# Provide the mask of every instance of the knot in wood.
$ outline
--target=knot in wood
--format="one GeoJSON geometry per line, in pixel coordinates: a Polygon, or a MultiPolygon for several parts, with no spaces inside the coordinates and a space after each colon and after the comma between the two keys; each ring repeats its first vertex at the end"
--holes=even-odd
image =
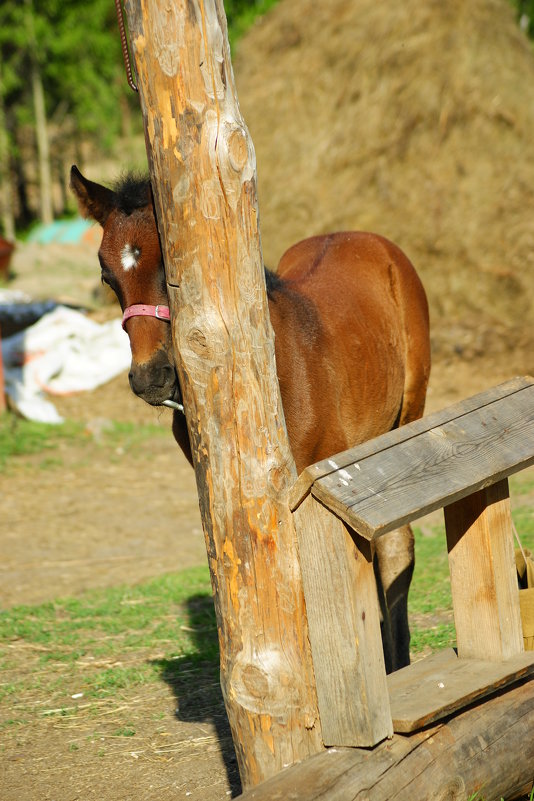
{"type": "Polygon", "coordinates": [[[200,356],[205,357],[210,353],[210,347],[206,335],[200,328],[193,328],[188,332],[187,339],[189,346],[193,352],[200,356]]]}
{"type": "Polygon", "coordinates": [[[288,466],[285,463],[271,468],[269,471],[268,476],[269,483],[276,493],[279,493],[288,486],[291,478],[288,466]]]}
{"type": "MultiPolygon", "coordinates": [[[[237,700],[242,707],[255,714],[267,714],[280,722],[287,720],[299,695],[299,680],[292,670],[284,655],[275,648],[262,651],[247,659],[243,653],[238,656],[231,673],[230,684],[237,700]]],[[[310,721],[314,719],[313,710],[307,710],[310,721]]]]}
{"type": "Polygon", "coordinates": [[[242,680],[244,685],[252,696],[259,698],[263,698],[269,693],[269,681],[268,677],[263,670],[253,665],[249,665],[242,671],[242,680]]]}
{"type": "Polygon", "coordinates": [[[227,139],[228,158],[233,169],[237,172],[241,172],[244,168],[248,159],[248,151],[246,133],[241,127],[237,127],[229,131],[227,139]]]}
{"type": "Polygon", "coordinates": [[[466,790],[465,783],[462,777],[458,776],[450,780],[438,791],[434,797],[434,801],[463,801],[466,797],[466,790]]]}
{"type": "Polygon", "coordinates": [[[179,348],[185,371],[201,375],[207,380],[207,376],[216,368],[227,364],[228,354],[228,331],[219,313],[211,307],[205,309],[200,314],[198,307],[194,305],[195,297],[186,305],[182,306],[179,333],[179,348]]]}
{"type": "Polygon", "coordinates": [[[251,156],[253,152],[252,145],[246,128],[238,116],[228,117],[219,123],[217,134],[217,151],[223,179],[227,192],[232,186],[234,191],[246,181],[254,177],[254,160],[251,156]]]}

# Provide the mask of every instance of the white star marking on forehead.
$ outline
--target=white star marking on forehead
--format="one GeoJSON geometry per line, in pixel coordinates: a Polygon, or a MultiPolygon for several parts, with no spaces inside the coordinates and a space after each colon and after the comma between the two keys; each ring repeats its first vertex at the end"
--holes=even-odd
{"type": "Polygon", "coordinates": [[[121,263],[124,270],[128,271],[136,267],[139,260],[140,255],[140,251],[138,247],[133,247],[129,244],[126,244],[123,248],[121,254],[121,263]]]}

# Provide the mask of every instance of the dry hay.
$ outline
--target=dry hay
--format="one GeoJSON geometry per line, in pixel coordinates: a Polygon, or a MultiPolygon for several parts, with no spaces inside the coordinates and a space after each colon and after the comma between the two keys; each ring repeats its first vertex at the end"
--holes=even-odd
{"type": "Polygon", "coordinates": [[[262,238],[266,263],[274,265],[285,248],[302,237],[327,230],[372,229],[396,241],[412,258],[424,281],[431,303],[435,352],[463,352],[468,358],[489,351],[522,353],[520,369],[534,371],[532,316],[534,297],[534,51],[519,29],[507,0],[406,0],[402,3],[377,3],[373,0],[285,0],[255,26],[239,47],[234,64],[242,109],[257,151],[262,238]]]}

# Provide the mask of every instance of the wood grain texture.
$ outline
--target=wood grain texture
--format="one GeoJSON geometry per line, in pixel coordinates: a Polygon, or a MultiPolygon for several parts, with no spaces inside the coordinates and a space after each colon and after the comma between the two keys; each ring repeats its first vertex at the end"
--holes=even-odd
{"type": "Polygon", "coordinates": [[[259,235],[254,149],[237,103],[222,0],[126,0],[126,11],[137,71],[152,184],[168,283],[176,366],[182,391],[195,465],[200,504],[215,600],[221,656],[221,681],[244,787],[250,786],[323,748],[320,729],[295,532],[286,496],[297,474],[289,448],[275,366],[273,337],[269,319],[259,235]]]}
{"type": "Polygon", "coordinates": [[[410,733],[446,717],[466,706],[491,694],[496,690],[514,683],[534,673],[534,652],[522,653],[503,662],[459,658],[454,650],[446,649],[387,676],[394,731],[400,733],[410,733]]]}
{"type": "Polygon", "coordinates": [[[340,470],[315,481],[311,492],[364,537],[372,539],[434,510],[468,495],[534,463],[534,382],[517,391],[479,406],[474,410],[410,437],[407,429],[424,423],[424,419],[399,430],[405,437],[401,443],[373,452],[340,470]]]}
{"type": "Polygon", "coordinates": [[[357,799],[374,801],[462,801],[479,792],[486,801],[499,801],[503,798],[510,799],[532,781],[532,767],[534,763],[534,681],[530,680],[466,710],[448,721],[409,736],[397,735],[372,749],[333,749],[317,755],[287,770],[260,786],[240,796],[241,801],[353,801],[357,799]]]}
{"type": "Polygon", "coordinates": [[[291,489],[290,496],[290,506],[294,510],[310,490],[313,483],[317,480],[388,449],[430,430],[451,421],[533,385],[534,379],[527,377],[517,377],[457,403],[419,419],[407,425],[389,432],[339,454],[311,465],[302,472],[291,489]]]}
{"type": "Polygon", "coordinates": [[[445,508],[445,521],[458,652],[460,657],[493,660],[507,659],[523,651],[523,640],[511,518],[507,478],[496,484],[471,495],[445,508]]]}
{"type": "Polygon", "coordinates": [[[374,745],[393,733],[381,637],[379,611],[372,557],[368,543],[350,532],[344,524],[312,497],[308,496],[295,512],[297,532],[322,730],[325,745],[366,746],[374,745]]]}

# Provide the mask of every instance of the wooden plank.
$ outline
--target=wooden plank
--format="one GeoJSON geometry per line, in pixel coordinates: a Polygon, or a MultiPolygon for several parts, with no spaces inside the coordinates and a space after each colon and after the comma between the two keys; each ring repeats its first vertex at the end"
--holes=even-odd
{"type": "Polygon", "coordinates": [[[369,543],[355,535],[355,540],[345,525],[312,497],[308,496],[295,512],[295,518],[315,677],[323,741],[325,745],[348,746],[370,746],[393,734],[381,637],[378,600],[369,543]]]}
{"type": "Polygon", "coordinates": [[[502,688],[534,674],[534,652],[523,653],[503,662],[494,662],[483,660],[460,659],[454,650],[447,649],[389,675],[388,683],[394,731],[400,733],[410,733],[446,717],[466,706],[502,688]]]}
{"type": "Polygon", "coordinates": [[[507,659],[523,651],[523,640],[514,552],[511,515],[508,491],[508,480],[504,479],[491,487],[480,491],[445,508],[445,519],[452,594],[458,651],[460,657],[493,660],[507,659]]]}
{"type": "Polygon", "coordinates": [[[363,536],[371,539],[478,490],[534,463],[534,384],[530,384],[516,392],[407,440],[396,447],[383,450],[316,481],[311,489],[313,494],[363,536]]]}
{"type": "Polygon", "coordinates": [[[393,430],[341,453],[307,467],[299,476],[291,490],[289,500],[291,508],[295,509],[309,491],[315,481],[355,463],[360,462],[374,454],[387,450],[446,423],[515,393],[534,384],[534,380],[531,376],[517,377],[443,409],[433,413],[400,428],[393,430]]]}
{"type": "Polygon", "coordinates": [[[283,771],[268,781],[240,796],[241,801],[353,801],[358,798],[373,801],[425,801],[432,799],[466,799],[481,793],[486,801],[514,798],[532,779],[532,767],[534,763],[534,681],[530,680],[488,699],[482,704],[466,709],[446,722],[410,735],[397,735],[372,749],[335,749],[326,751],[283,771]]]}

